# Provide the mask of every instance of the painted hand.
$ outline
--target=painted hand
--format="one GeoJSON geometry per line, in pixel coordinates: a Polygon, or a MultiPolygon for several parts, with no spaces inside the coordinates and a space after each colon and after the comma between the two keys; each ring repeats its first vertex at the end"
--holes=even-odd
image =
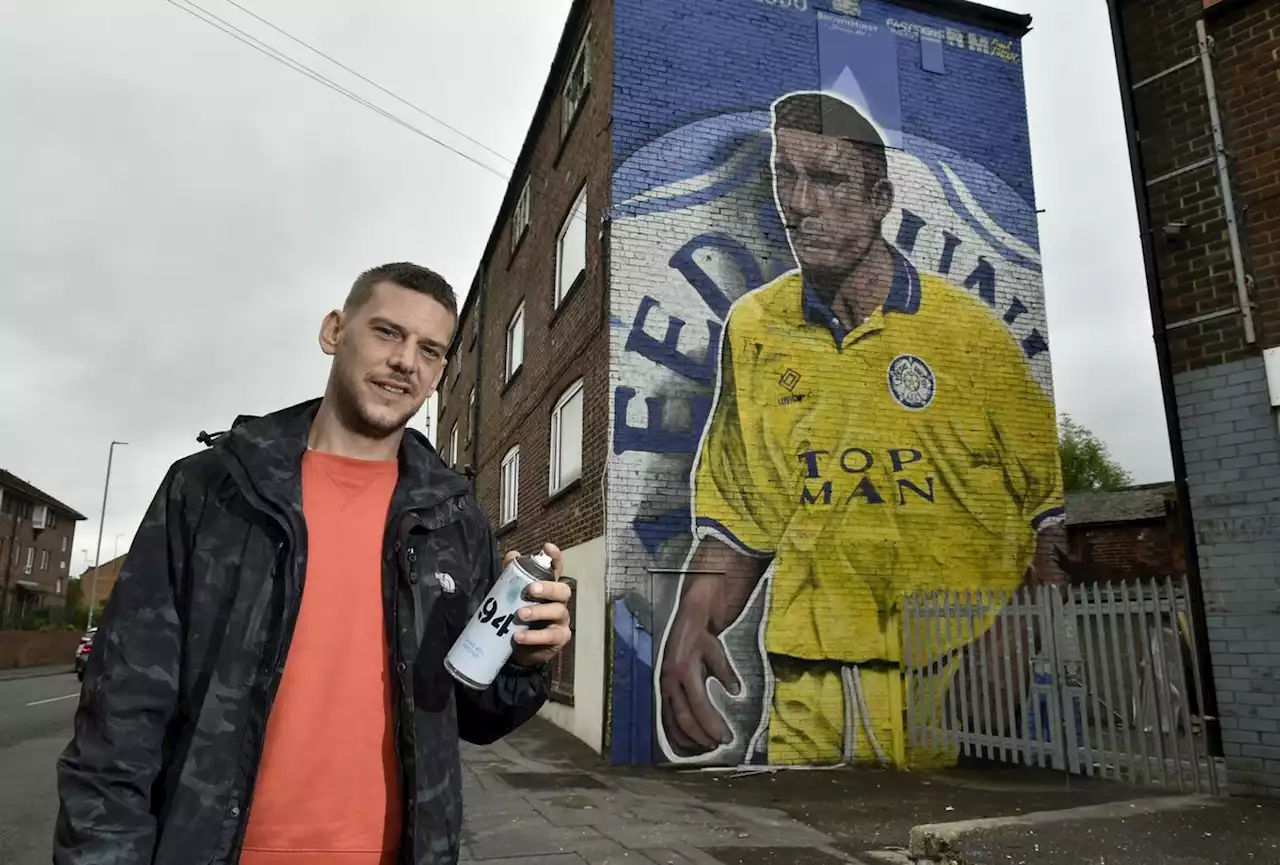
{"type": "MultiPolygon", "coordinates": [[[[532,627],[516,634],[512,662],[518,665],[531,667],[550,661],[566,646],[572,637],[571,622],[568,607],[572,592],[568,584],[558,581],[563,575],[563,554],[556,545],[548,543],[542,549],[552,560],[552,569],[557,581],[540,581],[530,586],[527,592],[537,603],[520,611],[519,619],[532,627]]],[[[519,552],[511,551],[504,557],[504,568],[521,556],[519,552]]]]}
{"type": "Polygon", "coordinates": [[[741,685],[730,664],[724,645],[712,625],[712,607],[694,594],[690,592],[682,599],[669,631],[663,653],[659,682],[661,696],[660,721],[669,743],[677,752],[690,756],[709,752],[721,745],[732,743],[733,735],[725,719],[712,703],[708,693],[708,674],[718,680],[731,695],[740,693],[741,685]]]}

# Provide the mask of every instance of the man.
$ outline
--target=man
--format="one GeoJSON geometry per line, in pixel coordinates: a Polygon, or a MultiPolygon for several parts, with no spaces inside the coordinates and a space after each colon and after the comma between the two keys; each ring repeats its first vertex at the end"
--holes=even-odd
{"type": "MultiPolygon", "coordinates": [[[[333,363],[323,398],[239,424],[206,451],[179,461],[169,470],[140,529],[100,625],[76,717],[74,738],[58,762],[60,801],[53,856],[58,865],[241,863],[249,865],[439,865],[457,861],[461,823],[459,740],[493,742],[534,716],[549,691],[546,663],[570,640],[567,584],[546,582],[531,588],[537,603],[521,617],[538,627],[518,634],[512,660],[483,693],[459,686],[443,669],[443,657],[502,569],[489,527],[463,478],[448,469],[421,435],[404,427],[440,382],[457,317],[455,294],[441,276],[413,264],[389,264],[359,276],[342,308],[325,316],[318,341],[333,363]]],[[[547,544],[557,576],[562,566],[560,550],[547,544]]]]}
{"type": "MultiPolygon", "coordinates": [[[[719,635],[739,618],[766,571],[770,572],[764,625],[766,724],[747,748],[751,757],[765,738],[770,764],[888,761],[902,744],[901,601],[912,592],[950,589],[1013,590],[1028,580],[1057,579],[1052,555],[1063,511],[1054,410],[1008,329],[979,301],[942,278],[921,274],[881,236],[894,196],[883,143],[876,128],[853,107],[827,94],[801,93],[779,99],[773,111],[775,197],[799,268],[738,300],[731,312],[721,344],[718,391],[694,473],[695,544],[663,644],[657,679],[661,742],[672,759],[712,755],[736,736],[708,696],[708,675],[736,696],[742,688],[719,635]]],[[[990,627],[990,616],[972,633],[956,632],[943,649],[958,650],[990,627]]],[[[931,683],[938,702],[951,672],[931,683]]]]}

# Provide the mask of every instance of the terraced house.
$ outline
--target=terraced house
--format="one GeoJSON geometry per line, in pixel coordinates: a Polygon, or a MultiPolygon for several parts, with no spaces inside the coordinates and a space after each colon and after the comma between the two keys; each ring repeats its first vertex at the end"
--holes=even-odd
{"type": "Polygon", "coordinates": [[[26,613],[43,608],[60,608],[64,605],[76,522],[86,519],[84,515],[26,481],[0,468],[0,587],[0,629],[11,626],[22,619],[26,613]]]}

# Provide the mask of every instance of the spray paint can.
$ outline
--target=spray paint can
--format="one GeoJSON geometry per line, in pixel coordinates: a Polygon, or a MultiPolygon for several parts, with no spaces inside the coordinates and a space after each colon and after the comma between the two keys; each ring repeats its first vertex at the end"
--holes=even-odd
{"type": "Polygon", "coordinates": [[[483,691],[490,686],[514,650],[513,640],[516,634],[531,627],[519,619],[519,610],[537,604],[525,595],[526,589],[539,580],[555,580],[550,557],[541,553],[531,556],[521,556],[503,571],[480,606],[472,616],[444,660],[445,669],[464,686],[483,691]]]}

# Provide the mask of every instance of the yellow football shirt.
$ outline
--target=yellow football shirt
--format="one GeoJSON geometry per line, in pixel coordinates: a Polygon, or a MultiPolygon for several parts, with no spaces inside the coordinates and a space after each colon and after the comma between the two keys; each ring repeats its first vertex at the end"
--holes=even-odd
{"type": "MultiPolygon", "coordinates": [[[[765,651],[807,659],[844,661],[899,660],[900,636],[891,623],[905,594],[928,590],[1014,589],[1021,585],[1034,552],[1039,522],[1062,513],[1062,493],[1054,407],[1012,334],[982,302],[942,278],[920,274],[896,252],[897,275],[885,306],[847,334],[795,271],[741,298],[731,310],[721,348],[719,389],[694,473],[694,526],[700,538],[711,534],[750,554],[773,559],[765,651]]],[[[953,648],[972,638],[956,633],[953,648]]]]}

